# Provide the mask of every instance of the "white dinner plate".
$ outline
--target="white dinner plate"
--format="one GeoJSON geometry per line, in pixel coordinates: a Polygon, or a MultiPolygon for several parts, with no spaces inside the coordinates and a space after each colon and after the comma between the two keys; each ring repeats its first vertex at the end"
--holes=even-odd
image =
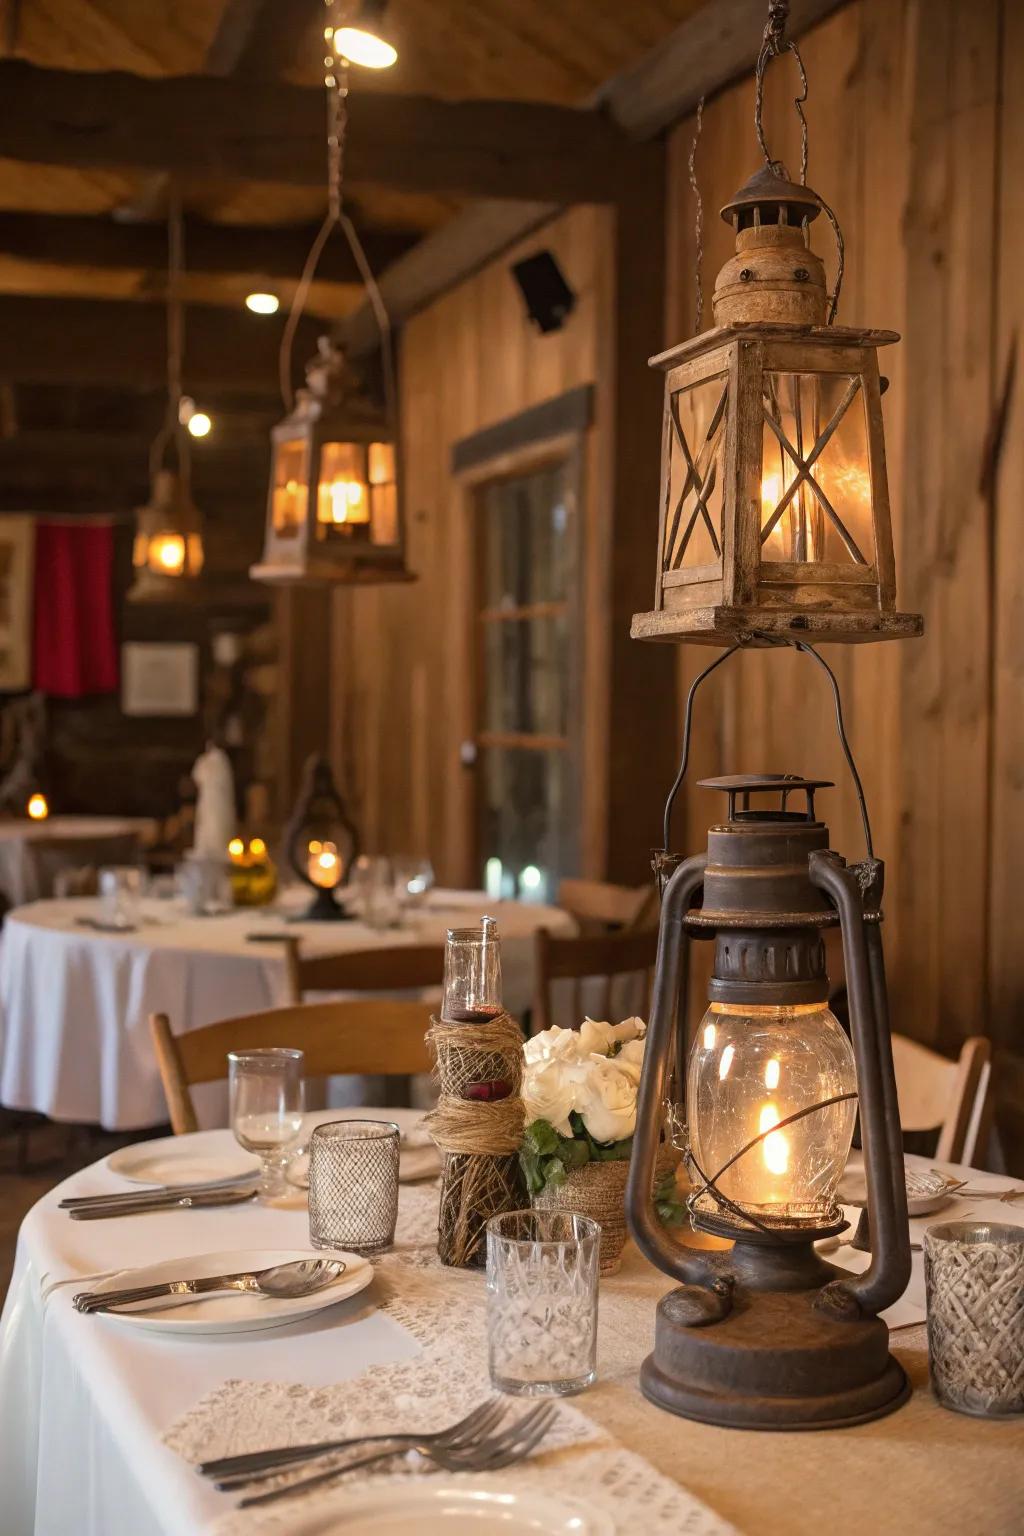
{"type": "Polygon", "coordinates": [[[306,1298],[279,1299],[256,1294],[227,1291],[204,1297],[165,1298],[101,1315],[121,1325],[172,1334],[220,1334],[271,1329],[323,1310],[364,1290],[373,1280],[373,1267],[365,1257],[341,1250],[239,1250],[181,1257],[118,1273],[90,1288],[102,1292],[160,1283],[176,1279],[189,1279],[258,1270],[281,1264],[318,1257],[342,1259],[347,1267],[335,1282],[306,1298]]]}
{"type": "Polygon", "coordinates": [[[483,1536],[492,1531],[504,1536],[613,1536],[614,1524],[608,1515],[571,1500],[509,1489],[501,1491],[473,1484],[468,1478],[455,1485],[437,1485],[433,1479],[419,1478],[407,1485],[392,1484],[361,1489],[352,1487],[335,1507],[312,1511],[304,1518],[297,1513],[289,1536],[377,1536],[443,1536],[460,1529],[483,1536]]]}
{"type": "Polygon", "coordinates": [[[198,1132],[185,1138],[172,1136],[138,1143],[119,1149],[106,1158],[106,1167],[112,1172],[132,1182],[174,1187],[181,1185],[239,1177],[259,1171],[259,1160],[236,1144],[226,1142],[222,1132],[198,1132]]]}

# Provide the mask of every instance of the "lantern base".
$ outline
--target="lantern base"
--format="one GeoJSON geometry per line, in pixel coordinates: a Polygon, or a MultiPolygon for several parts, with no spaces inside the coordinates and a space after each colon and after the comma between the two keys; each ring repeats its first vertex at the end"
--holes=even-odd
{"type": "MultiPolygon", "coordinates": [[[[879,1318],[840,1320],[815,1307],[821,1282],[811,1289],[762,1291],[737,1283],[730,1312],[722,1319],[695,1327],[692,1309],[676,1300],[681,1292],[671,1292],[658,1304],[654,1350],[641,1367],[640,1386],[652,1403],[677,1415],[723,1427],[768,1430],[809,1430],[847,1427],[877,1419],[902,1406],[912,1391],[904,1372],[888,1350],[888,1328],[879,1318]]],[[[846,1272],[822,1263],[832,1279],[846,1272]]]]}
{"type": "Polygon", "coordinates": [[[673,610],[659,610],[632,615],[631,638],[666,642],[681,641],[731,647],[739,642],[755,646],[778,644],[792,639],[808,643],[862,643],[918,637],[924,632],[922,615],[886,612],[873,609],[808,611],[804,609],[769,609],[708,606],[673,610]]]}
{"type": "Polygon", "coordinates": [[[313,901],[308,909],[299,915],[288,920],[297,922],[314,921],[352,921],[352,915],[337,902],[333,889],[318,889],[313,901]]]}

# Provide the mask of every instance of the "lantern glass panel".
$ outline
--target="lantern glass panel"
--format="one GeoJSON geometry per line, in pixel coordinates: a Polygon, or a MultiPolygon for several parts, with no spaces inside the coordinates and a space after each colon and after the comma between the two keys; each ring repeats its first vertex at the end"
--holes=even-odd
{"type": "Polygon", "coordinates": [[[719,375],[670,394],[669,480],[667,494],[664,558],[664,571],[688,570],[721,563],[725,428],[728,400],[728,379],[719,375]]]}
{"type": "Polygon", "coordinates": [[[317,501],[317,519],[318,533],[321,538],[337,533],[347,537],[365,537],[370,519],[369,491],[367,483],[366,446],[358,443],[328,442],[321,448],[317,501]]]}
{"type": "Polygon", "coordinates": [[[306,439],[297,438],[278,442],[275,446],[274,457],[271,514],[274,533],[277,538],[296,538],[305,521],[307,501],[308,453],[306,439]]]}
{"type": "Polygon", "coordinates": [[[371,538],[373,543],[379,545],[397,545],[399,536],[395,454],[393,443],[370,443],[368,452],[369,490],[371,515],[371,538]]]}
{"type": "Polygon", "coordinates": [[[871,481],[864,396],[859,377],[833,373],[765,372],[763,379],[763,410],[761,494],[761,559],[770,562],[875,565],[871,481]],[[809,467],[804,475],[800,470],[801,461],[809,467]]]}
{"type": "MultiPolygon", "coordinates": [[[[855,1100],[849,1100],[821,1109],[775,1132],[770,1129],[791,1114],[857,1088],[853,1048],[832,1013],[823,1005],[764,1006],[712,1003],[701,1022],[689,1061],[687,1096],[690,1141],[698,1166],[739,1209],[776,1225],[822,1225],[833,1209],[835,1192],[849,1152],[855,1120],[855,1100]],[[766,1129],[771,1132],[718,1176],[740,1149],[766,1129]]],[[[696,1199],[696,1210],[718,1213],[718,1204],[708,1191],[696,1199]]]]}

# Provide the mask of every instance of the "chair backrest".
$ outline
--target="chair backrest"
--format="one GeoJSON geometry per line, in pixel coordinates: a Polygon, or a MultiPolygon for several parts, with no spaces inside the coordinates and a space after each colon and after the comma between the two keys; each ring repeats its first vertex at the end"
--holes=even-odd
{"type": "Polygon", "coordinates": [[[957,1060],[951,1060],[906,1037],[893,1034],[892,1043],[902,1131],[940,1130],[935,1156],[937,1160],[970,1163],[985,1155],[991,1127],[992,1106],[990,1044],[983,1036],[966,1039],[957,1060]]]}
{"type": "Polygon", "coordinates": [[[289,936],[286,954],[290,999],[299,1003],[309,992],[398,992],[440,988],[443,979],[444,949],[443,945],[423,946],[390,946],[386,948],[344,952],[329,955],[303,956],[298,941],[289,936]]]}
{"type": "Polygon", "coordinates": [[[305,1053],[304,1074],[311,1078],[345,1074],[410,1076],[430,1071],[431,1061],[425,1037],[430,1023],[430,1008],[422,1003],[384,999],[290,1005],[228,1020],[175,1035],[166,1014],[151,1014],[150,1025],[174,1133],[181,1134],[198,1129],[189,1087],[227,1077],[227,1053],[233,1050],[280,1046],[301,1049],[305,1053]]]}
{"type": "Polygon", "coordinates": [[[556,1023],[553,1001],[553,984],[560,980],[572,981],[570,1027],[578,1027],[587,1011],[594,1017],[617,1020],[638,1012],[646,1019],[658,939],[657,929],[568,938],[554,937],[542,928],[536,935],[537,988],[532,1022],[534,1034],[556,1023]],[[615,982],[624,977],[626,984],[616,989],[615,982]]]}
{"type": "Polygon", "coordinates": [[[558,904],[575,918],[583,933],[614,928],[628,930],[655,925],[658,906],[657,891],[653,883],[640,887],[630,887],[586,879],[568,878],[561,881],[558,888],[558,904]]]}

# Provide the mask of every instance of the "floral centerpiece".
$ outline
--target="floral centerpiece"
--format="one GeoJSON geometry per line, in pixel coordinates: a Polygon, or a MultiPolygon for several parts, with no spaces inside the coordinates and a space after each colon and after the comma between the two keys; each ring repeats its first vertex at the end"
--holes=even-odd
{"type": "Polygon", "coordinates": [[[645,1022],[636,1016],[617,1024],[585,1019],[579,1030],[552,1027],[525,1042],[522,1093],[527,1115],[520,1159],[534,1206],[592,1215],[602,1226],[601,1267],[603,1274],[617,1270],[626,1237],[624,1193],[635,1125],[637,1097],[644,1052],[645,1022]]]}

